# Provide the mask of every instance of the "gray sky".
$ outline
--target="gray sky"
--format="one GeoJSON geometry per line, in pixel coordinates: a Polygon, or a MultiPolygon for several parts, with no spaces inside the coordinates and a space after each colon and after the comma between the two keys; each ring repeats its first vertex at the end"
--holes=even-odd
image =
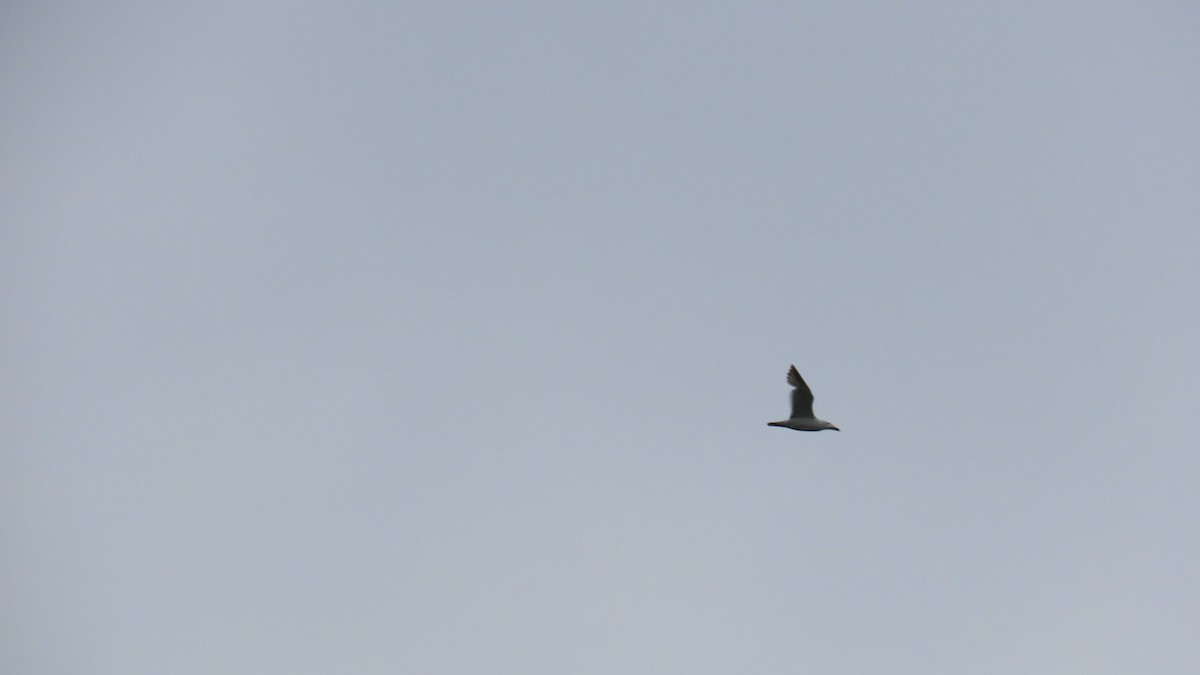
{"type": "Polygon", "coordinates": [[[38,674],[607,673],[1191,674],[1200,671],[1200,430],[1200,264],[1200,12],[1189,2],[1029,2],[1001,3],[190,3],[7,3],[0,12],[0,302],[6,327],[0,339],[0,664],[5,672],[38,674]],[[808,435],[765,426],[788,412],[787,366],[794,361],[816,391],[816,413],[844,430],[808,435]]]}

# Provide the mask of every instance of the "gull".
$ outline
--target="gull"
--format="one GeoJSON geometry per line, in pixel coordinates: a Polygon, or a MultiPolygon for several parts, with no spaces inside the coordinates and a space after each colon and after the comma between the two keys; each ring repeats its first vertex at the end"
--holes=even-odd
{"type": "Polygon", "coordinates": [[[787,381],[794,389],[792,393],[792,411],[789,419],[782,421],[768,423],[768,425],[788,428],[803,431],[818,431],[828,429],[840,431],[838,427],[829,422],[816,418],[813,412],[813,403],[814,397],[811,390],[805,382],[794,365],[791,365],[787,377],[787,381]]]}

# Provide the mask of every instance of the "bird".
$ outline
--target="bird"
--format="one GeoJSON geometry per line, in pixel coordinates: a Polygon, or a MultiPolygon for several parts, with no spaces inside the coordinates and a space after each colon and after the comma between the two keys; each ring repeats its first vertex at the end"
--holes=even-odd
{"type": "Polygon", "coordinates": [[[792,408],[790,419],[768,423],[768,426],[783,427],[800,431],[819,431],[827,429],[841,431],[838,427],[827,421],[815,417],[813,410],[814,395],[793,364],[787,373],[787,382],[794,387],[791,398],[792,408]]]}

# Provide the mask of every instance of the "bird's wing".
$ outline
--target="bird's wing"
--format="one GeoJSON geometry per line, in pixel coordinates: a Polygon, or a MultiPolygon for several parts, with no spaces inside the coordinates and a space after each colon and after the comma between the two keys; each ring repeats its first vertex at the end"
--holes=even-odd
{"type": "Polygon", "coordinates": [[[795,388],[792,394],[792,409],[791,418],[814,418],[813,405],[814,395],[793,364],[788,373],[787,382],[795,388]]]}

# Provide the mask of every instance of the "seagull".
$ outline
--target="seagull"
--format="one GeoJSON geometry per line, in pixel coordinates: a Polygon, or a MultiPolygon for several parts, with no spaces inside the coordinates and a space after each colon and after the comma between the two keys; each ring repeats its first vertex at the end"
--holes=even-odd
{"type": "Polygon", "coordinates": [[[817,431],[829,429],[840,431],[838,427],[829,422],[816,418],[813,412],[813,403],[814,397],[811,390],[805,382],[794,365],[791,365],[787,377],[787,382],[794,387],[792,394],[792,408],[791,417],[787,420],[767,423],[768,425],[788,428],[803,431],[817,431]]]}

